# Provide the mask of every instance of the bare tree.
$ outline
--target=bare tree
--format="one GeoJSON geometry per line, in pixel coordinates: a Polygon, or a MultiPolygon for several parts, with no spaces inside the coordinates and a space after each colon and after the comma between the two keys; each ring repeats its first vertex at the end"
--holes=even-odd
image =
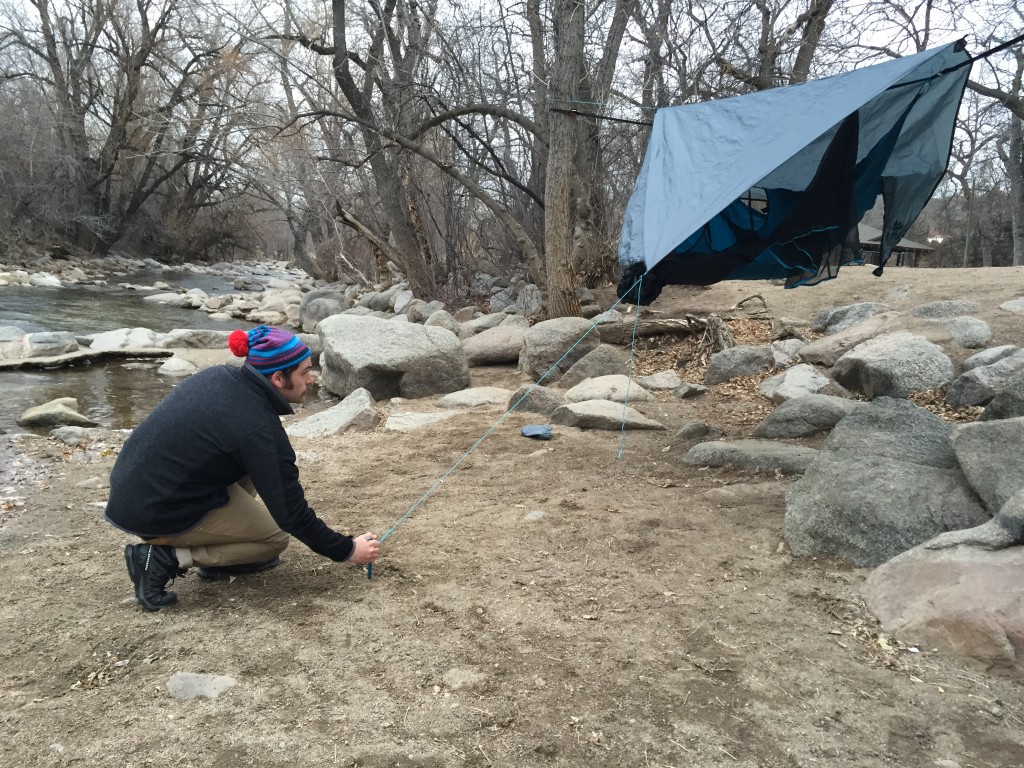
{"type": "MultiPolygon", "coordinates": [[[[573,232],[576,216],[573,186],[574,156],[581,142],[580,125],[571,115],[556,113],[550,117],[550,132],[545,191],[545,236],[548,291],[548,314],[554,317],[579,314],[580,305],[572,268],[573,254],[573,232]]],[[[549,88],[550,97],[557,103],[572,104],[578,103],[584,64],[584,5],[582,0],[555,0],[553,22],[555,33],[555,63],[549,88]]]]}
{"type": "MultiPolygon", "coordinates": [[[[997,146],[1009,183],[1013,240],[1013,265],[1018,266],[1024,265],[1024,43],[1019,43],[982,63],[982,76],[985,80],[972,78],[967,85],[975,92],[992,99],[1005,109],[1004,131],[997,146]]],[[[985,40],[985,44],[998,45],[1018,35],[1024,27],[1024,8],[1014,3],[1005,9],[1006,14],[996,28],[985,40]]]]}
{"type": "Polygon", "coordinates": [[[237,85],[237,49],[232,47],[224,30],[192,0],[75,0],[54,6],[49,0],[30,0],[31,10],[27,18],[10,17],[8,27],[1,32],[24,71],[20,82],[30,81],[49,107],[48,121],[60,162],[54,165],[50,183],[67,190],[62,219],[51,223],[84,249],[104,251],[127,234],[158,192],[168,189],[170,181],[184,174],[188,188],[178,198],[185,209],[210,205],[231,186],[225,173],[231,154],[246,151],[229,122],[238,111],[224,103],[224,99],[246,98],[232,87],[222,87],[227,80],[237,85]]]}

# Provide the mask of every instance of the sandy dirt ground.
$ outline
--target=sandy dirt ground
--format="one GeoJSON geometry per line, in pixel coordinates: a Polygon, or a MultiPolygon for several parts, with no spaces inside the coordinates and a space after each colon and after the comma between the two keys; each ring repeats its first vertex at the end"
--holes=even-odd
{"type": "MultiPolygon", "coordinates": [[[[0,509],[0,766],[282,766],[442,767],[447,766],[729,766],[735,768],[817,766],[1011,767],[1024,763],[1024,679],[884,637],[858,595],[867,572],[833,560],[791,558],[781,538],[787,478],[685,466],[673,432],[689,419],[702,418],[730,438],[747,436],[769,404],[736,385],[688,402],[664,396],[638,409],[669,426],[665,432],[630,432],[623,435],[558,427],[547,444],[520,437],[519,427],[538,422],[538,415],[512,413],[388,539],[371,581],[359,567],[330,563],[293,542],[276,571],[214,584],[189,575],[175,584],[180,604],[150,615],[135,604],[120,550],[130,539],[103,522],[105,485],[119,439],[72,450],[42,437],[17,440],[24,455],[0,469],[0,485],[24,499],[0,509]],[[176,671],[230,675],[238,684],[215,699],[177,700],[168,695],[167,681],[176,671]]],[[[353,534],[389,529],[501,416],[501,409],[479,409],[409,434],[379,433],[295,441],[309,501],[329,523],[353,534]]],[[[879,279],[856,267],[827,285],[790,291],[757,282],[670,291],[652,307],[655,317],[712,311],[753,317],[759,301],[728,312],[739,299],[761,292],[773,316],[810,320],[822,308],[907,294],[890,302],[896,310],[939,299],[972,299],[994,330],[992,344],[1024,342],[1020,318],[995,308],[1024,292],[1024,269],[951,271],[892,269],[879,279]]],[[[685,344],[645,342],[638,361],[653,371],[684,355],[685,344]]],[[[513,368],[474,369],[474,384],[516,386],[524,380],[513,368]]],[[[430,399],[390,406],[395,410],[432,410],[430,399]]],[[[749,318],[735,322],[739,330],[765,324],[749,318]]]]}

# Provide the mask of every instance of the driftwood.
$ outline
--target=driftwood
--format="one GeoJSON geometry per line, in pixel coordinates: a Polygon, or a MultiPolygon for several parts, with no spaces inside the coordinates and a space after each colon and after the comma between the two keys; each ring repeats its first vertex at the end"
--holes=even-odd
{"type": "Polygon", "coordinates": [[[173,350],[157,348],[102,350],[95,351],[86,348],[66,354],[46,357],[22,358],[0,360],[0,372],[15,370],[34,370],[53,369],[110,359],[153,358],[169,357],[174,354],[173,350]]]}
{"type": "Polygon", "coordinates": [[[762,314],[770,311],[767,302],[761,294],[754,294],[741,300],[728,309],[727,312],[732,312],[742,308],[744,304],[755,299],[759,300],[762,305],[762,309],[756,311],[756,313],[762,314]]]}
{"type": "MultiPolygon", "coordinates": [[[[728,326],[722,318],[713,314],[703,317],[686,314],[682,319],[667,319],[641,320],[635,324],[635,334],[637,338],[658,335],[695,336],[707,335],[715,351],[735,347],[736,343],[728,326]]],[[[630,345],[634,335],[634,324],[631,320],[622,323],[602,325],[597,328],[601,341],[609,344],[630,345]]]]}

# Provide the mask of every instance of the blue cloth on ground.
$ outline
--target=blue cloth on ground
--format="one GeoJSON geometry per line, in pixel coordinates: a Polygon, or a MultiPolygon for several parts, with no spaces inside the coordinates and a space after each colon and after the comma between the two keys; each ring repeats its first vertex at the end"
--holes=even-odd
{"type": "Polygon", "coordinates": [[[530,425],[522,428],[521,433],[525,437],[542,440],[550,440],[552,433],[552,427],[549,425],[530,425]]]}

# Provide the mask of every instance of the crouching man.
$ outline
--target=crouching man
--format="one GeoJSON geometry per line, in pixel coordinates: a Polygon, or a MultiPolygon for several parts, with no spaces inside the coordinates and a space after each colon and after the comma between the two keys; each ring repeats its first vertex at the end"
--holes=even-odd
{"type": "Polygon", "coordinates": [[[128,545],[123,553],[139,605],[152,612],[177,602],[177,594],[165,590],[171,580],[196,566],[202,578],[213,579],[229,574],[258,572],[276,566],[292,535],[317,553],[333,560],[365,564],[374,562],[380,552],[376,534],[367,533],[354,539],[330,529],[307,504],[299,479],[296,457],[279,417],[293,412],[291,404],[299,404],[312,380],[310,350],[299,338],[284,330],[260,326],[248,332],[234,331],[229,338],[230,350],[246,362],[240,367],[222,365],[203,370],[178,385],[140,424],[126,442],[111,472],[111,490],[105,516],[113,525],[141,538],[143,543],[128,545]]]}

